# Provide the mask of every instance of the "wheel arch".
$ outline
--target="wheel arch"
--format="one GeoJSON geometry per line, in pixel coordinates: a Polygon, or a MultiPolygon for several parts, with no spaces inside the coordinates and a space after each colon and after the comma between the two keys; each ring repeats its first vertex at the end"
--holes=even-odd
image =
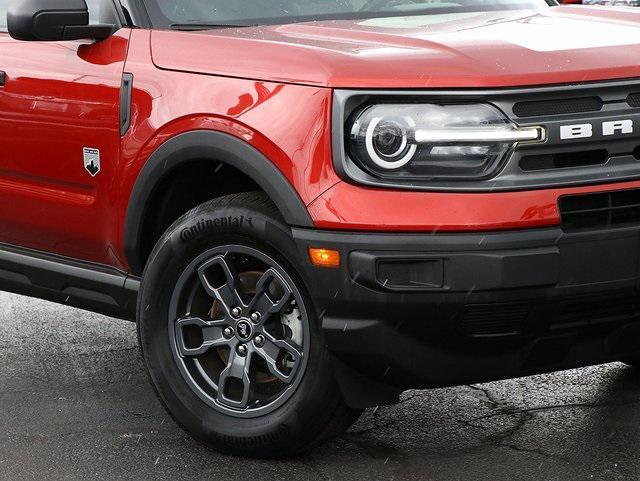
{"type": "Polygon", "coordinates": [[[226,133],[208,130],[195,130],[179,134],[166,141],[156,149],[146,162],[138,175],[132,190],[126,212],[124,231],[124,248],[128,263],[134,274],[140,275],[144,269],[145,259],[141,246],[143,234],[143,222],[148,211],[156,188],[177,168],[189,162],[206,159],[233,167],[255,182],[273,201],[289,226],[312,227],[313,223],[304,203],[291,184],[277,167],[262,153],[244,141],[226,133]]]}

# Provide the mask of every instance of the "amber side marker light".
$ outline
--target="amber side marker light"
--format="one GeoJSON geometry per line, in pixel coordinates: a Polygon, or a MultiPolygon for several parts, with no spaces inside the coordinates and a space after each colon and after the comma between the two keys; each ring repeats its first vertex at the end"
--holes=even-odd
{"type": "Polygon", "coordinates": [[[336,268],[340,266],[340,255],[339,251],[322,248],[316,248],[308,247],[309,255],[312,265],[319,267],[336,268]]]}

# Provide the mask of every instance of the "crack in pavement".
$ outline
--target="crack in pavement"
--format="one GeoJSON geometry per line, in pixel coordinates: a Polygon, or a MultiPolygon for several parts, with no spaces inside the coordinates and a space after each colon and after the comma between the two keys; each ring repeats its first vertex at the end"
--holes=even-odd
{"type": "MultiPolygon", "coordinates": [[[[572,462],[568,458],[556,453],[551,453],[538,448],[532,448],[520,446],[514,442],[506,442],[511,439],[521,430],[525,427],[527,423],[534,419],[535,413],[543,411],[543,408],[519,409],[511,408],[508,403],[501,401],[494,396],[490,390],[477,385],[467,385],[468,388],[482,393],[485,398],[494,408],[498,409],[499,412],[475,418],[470,421],[465,421],[464,423],[481,429],[486,430],[485,426],[471,424],[475,421],[487,419],[499,416],[505,416],[513,418],[515,423],[512,427],[502,432],[497,433],[488,436],[484,439],[499,447],[510,449],[517,452],[521,452],[538,455],[550,459],[555,459],[571,466],[572,462]]],[[[562,405],[552,406],[559,407],[562,405]]]]}
{"type": "Polygon", "coordinates": [[[372,421],[373,425],[371,427],[357,431],[351,431],[344,434],[344,436],[355,435],[362,435],[374,431],[378,429],[383,429],[391,426],[397,422],[395,421],[390,421],[384,424],[379,424],[379,414],[382,409],[389,408],[395,406],[401,405],[421,396],[420,392],[406,397],[400,400],[397,404],[390,406],[377,406],[373,409],[372,416],[372,421]]]}
{"type": "Polygon", "coordinates": [[[614,401],[602,403],[572,403],[540,406],[523,409],[505,410],[497,413],[493,413],[471,419],[470,421],[478,421],[506,415],[513,415],[527,413],[535,413],[565,409],[596,408],[631,405],[633,404],[640,403],[640,398],[626,401],[614,401]]]}
{"type": "MultiPolygon", "coordinates": [[[[523,408],[516,406],[501,399],[488,388],[481,385],[470,384],[463,387],[481,394],[483,400],[489,405],[490,413],[470,419],[462,419],[458,417],[450,417],[446,419],[483,432],[487,435],[478,437],[478,445],[470,450],[473,451],[479,446],[485,447],[489,445],[558,461],[568,466],[573,466],[572,460],[560,454],[547,451],[536,446],[532,447],[519,444],[513,438],[535,418],[536,414],[550,411],[568,409],[588,409],[604,407],[632,405],[640,402],[640,398],[621,401],[613,400],[609,402],[597,403],[576,403],[556,404],[523,408]],[[495,424],[487,425],[480,422],[501,416],[511,419],[511,423],[507,426],[501,426],[499,431],[492,432],[497,428],[495,424]]],[[[374,457],[380,454],[381,445],[371,446],[362,444],[360,437],[379,430],[383,430],[398,423],[398,419],[382,422],[381,415],[388,406],[378,406],[373,410],[371,422],[371,426],[361,430],[346,433],[343,438],[370,452],[373,447],[374,457]]],[[[424,392],[418,392],[402,399],[399,404],[407,403],[424,395],[424,392]]],[[[468,448],[461,451],[469,451],[468,448]]]]}
{"type": "MultiPolygon", "coordinates": [[[[546,451],[537,447],[530,447],[518,445],[512,438],[534,418],[534,411],[518,409],[504,402],[494,395],[489,389],[476,385],[467,385],[466,388],[481,393],[492,409],[500,411],[469,420],[452,417],[447,419],[468,427],[486,432],[491,430],[492,426],[481,425],[473,422],[500,416],[506,416],[513,420],[513,424],[506,429],[498,432],[488,433],[485,437],[480,437],[474,447],[459,449],[455,449],[457,455],[467,452],[474,452],[480,449],[485,449],[487,445],[492,445],[498,448],[508,449],[520,453],[525,453],[559,461],[568,466],[573,466],[569,459],[559,454],[546,451]]],[[[372,444],[363,440],[362,436],[378,430],[384,429],[397,423],[397,420],[384,423],[380,422],[381,407],[376,407],[373,412],[372,426],[363,430],[347,433],[342,437],[365,451],[372,458],[391,457],[402,460],[403,454],[391,446],[382,445],[377,442],[372,444]]],[[[418,393],[403,399],[400,404],[405,403],[422,395],[418,393]]],[[[454,453],[448,452],[449,457],[454,453]]]]}
{"type": "MultiPolygon", "coordinates": [[[[467,385],[467,387],[482,394],[485,398],[494,408],[498,410],[500,415],[505,415],[514,418],[515,424],[504,431],[489,435],[485,439],[493,441],[497,445],[502,444],[505,440],[514,436],[527,422],[533,418],[533,414],[523,411],[517,411],[510,408],[508,404],[501,401],[494,396],[488,389],[475,385],[467,385]]],[[[480,425],[475,425],[473,426],[485,430],[488,428],[480,425]]],[[[468,422],[472,422],[476,420],[474,419],[468,422]]]]}
{"type": "Polygon", "coordinates": [[[540,449],[522,447],[515,444],[507,444],[503,443],[498,446],[518,452],[533,454],[541,456],[546,459],[557,459],[570,466],[572,466],[571,460],[561,455],[555,453],[551,453],[544,451],[540,449]]]}

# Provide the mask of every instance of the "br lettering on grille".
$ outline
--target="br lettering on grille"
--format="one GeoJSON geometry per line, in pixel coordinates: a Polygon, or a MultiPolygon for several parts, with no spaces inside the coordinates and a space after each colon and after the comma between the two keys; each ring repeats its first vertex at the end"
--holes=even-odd
{"type": "Polygon", "coordinates": [[[625,119],[621,120],[607,121],[597,125],[589,123],[560,126],[560,136],[562,140],[585,138],[590,138],[594,136],[595,129],[599,128],[602,136],[628,135],[634,133],[634,125],[632,119],[625,119]]]}

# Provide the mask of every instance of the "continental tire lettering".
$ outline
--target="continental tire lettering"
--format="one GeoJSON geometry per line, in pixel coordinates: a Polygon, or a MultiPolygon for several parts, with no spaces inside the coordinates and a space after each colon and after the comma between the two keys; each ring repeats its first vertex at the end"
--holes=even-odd
{"type": "Polygon", "coordinates": [[[246,225],[251,228],[253,228],[253,220],[251,217],[239,216],[229,216],[227,217],[221,217],[210,219],[202,219],[192,226],[183,229],[180,233],[180,238],[183,242],[187,242],[195,238],[199,234],[217,230],[217,229],[229,227],[235,229],[239,229],[246,225]]]}

